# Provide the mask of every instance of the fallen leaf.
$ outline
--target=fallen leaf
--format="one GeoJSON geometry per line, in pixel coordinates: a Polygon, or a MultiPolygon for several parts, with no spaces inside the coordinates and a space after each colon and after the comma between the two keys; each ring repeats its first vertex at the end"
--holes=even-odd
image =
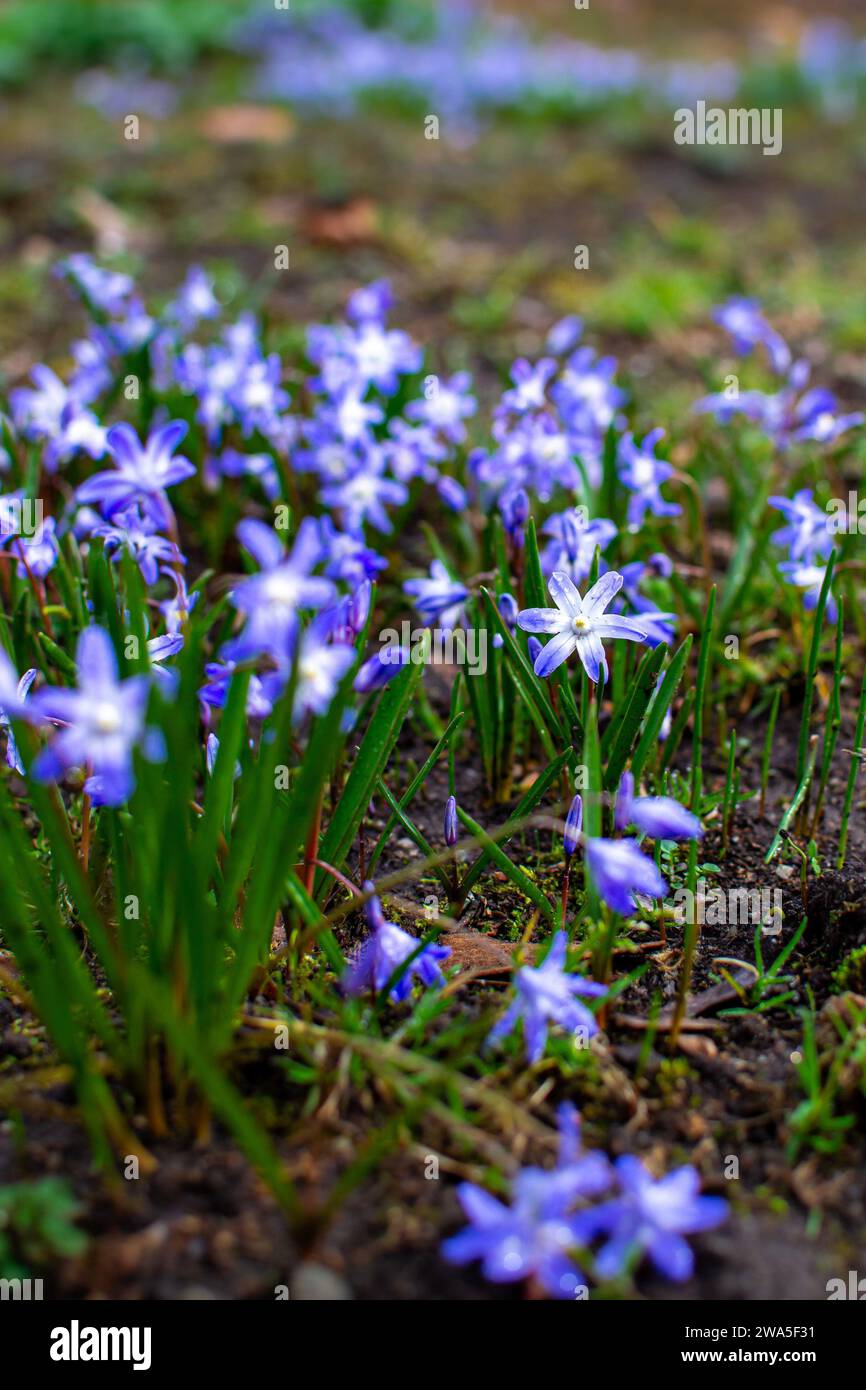
{"type": "Polygon", "coordinates": [[[374,240],[378,234],[378,214],[376,205],[371,198],[359,198],[338,207],[316,207],[306,213],[303,223],[303,231],[313,241],[337,245],[349,245],[374,240]]]}
{"type": "Polygon", "coordinates": [[[221,144],[252,143],[277,145],[287,142],[294,133],[295,125],[290,115],[282,108],[250,104],[236,104],[211,108],[200,119],[200,130],[203,135],[221,144]]]}

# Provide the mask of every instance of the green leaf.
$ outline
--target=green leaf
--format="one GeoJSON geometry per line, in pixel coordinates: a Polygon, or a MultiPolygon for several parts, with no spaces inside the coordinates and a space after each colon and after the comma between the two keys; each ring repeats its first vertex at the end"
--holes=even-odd
{"type": "Polygon", "coordinates": [[[631,761],[631,769],[637,785],[648,758],[657,746],[660,730],[677,691],[693,645],[693,636],[689,633],[672,658],[657,692],[651,702],[639,740],[631,761]]]}
{"type": "Polygon", "coordinates": [[[508,629],[500,614],[492,596],[488,590],[482,588],[482,593],[495,626],[503,641],[503,650],[506,654],[511,675],[538,733],[547,756],[552,760],[556,757],[556,743],[563,741],[563,731],[546,691],[535,673],[527,656],[508,629]]]}
{"type": "MultiPolygon", "coordinates": [[[[435,858],[435,852],[420,830],[392,795],[383,778],[379,777],[377,785],[379,790],[385,798],[394,815],[408,835],[427,858],[435,858]]],[[[446,891],[450,894],[451,886],[449,878],[442,865],[434,864],[433,870],[446,891]]]]}
{"type": "MultiPolygon", "coordinates": [[[[501,846],[507,844],[512,836],[504,833],[510,827],[514,827],[512,834],[516,833],[524,821],[530,816],[549,788],[561,774],[572,756],[573,750],[570,746],[542,772],[521,799],[502,827],[502,834],[497,837],[497,843],[501,846]]],[[[489,855],[485,849],[477,858],[464,876],[462,884],[464,895],[469,893],[489,860],[489,855]]]]}
{"type": "Polygon", "coordinates": [[[663,644],[645,653],[634,675],[621,704],[606,732],[601,746],[607,762],[604,778],[604,787],[610,791],[617,786],[638,731],[646,715],[655,690],[656,681],[666,655],[666,649],[663,644]]]}
{"type": "MultiPolygon", "coordinates": [[[[403,795],[399,800],[399,808],[405,812],[417,793],[426,781],[444,748],[450,745],[453,737],[459,729],[465,718],[464,712],[459,711],[452,718],[431,752],[403,795]]],[[[367,875],[371,876],[398,819],[395,811],[389,818],[369,859],[367,875]]]]}
{"type": "Polygon", "coordinates": [[[480,843],[488,856],[516,888],[536,906],[548,921],[554,921],[554,911],[549,901],[533,881],[520,869],[511,860],[491,837],[466,813],[458,805],[457,812],[460,820],[469,831],[480,843]]]}
{"type": "MultiPolygon", "coordinates": [[[[379,778],[383,772],[404,722],[422,669],[420,664],[412,663],[398,674],[385,690],[371,719],[343,791],[321,843],[321,857],[337,869],[341,868],[355,839],[379,778]]],[[[315,897],[318,901],[323,886],[324,875],[321,870],[316,883],[315,897]]]]}

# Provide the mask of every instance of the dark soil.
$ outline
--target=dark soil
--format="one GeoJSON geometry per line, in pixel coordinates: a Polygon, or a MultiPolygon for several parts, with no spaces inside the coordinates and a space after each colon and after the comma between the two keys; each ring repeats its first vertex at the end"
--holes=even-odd
{"type": "MultiPolygon", "coordinates": [[[[447,365],[471,365],[486,394],[516,352],[535,353],[559,313],[583,312],[597,346],[620,356],[656,420],[682,418],[703,384],[695,364],[709,361],[718,377],[719,337],[707,320],[710,304],[734,289],[766,295],[779,328],[798,342],[852,408],[863,401],[862,193],[863,140],[828,132],[807,113],[786,126],[786,160],[774,162],[743,151],[723,168],[676,151],[662,125],[639,131],[595,124],[543,131],[497,125],[470,151],[425,144],[417,128],[382,118],[346,123],[315,121],[262,145],[221,146],[199,137],[196,119],[227,99],[224,73],[201,74],[186,109],[130,155],[112,126],[72,102],[66,87],[6,104],[0,148],[0,369],[10,381],[68,348],[71,314],[44,269],[62,253],[98,245],[115,209],[124,250],[141,261],[146,291],[173,289],[191,261],[223,262],[235,279],[257,281],[275,334],[336,314],[355,285],[386,273],[393,283],[401,321],[447,365]],[[278,284],[269,280],[274,241],[291,243],[295,270],[278,284]],[[682,276],[681,303],[653,297],[653,276],[682,276]],[[592,273],[581,280],[571,268],[575,241],[592,246],[592,273]],[[81,189],[94,187],[106,201],[96,215],[81,210],[81,189]]],[[[701,857],[721,866],[712,886],[782,889],[782,934],[762,940],[767,964],[808,915],[808,925],[789,963],[794,1000],[769,1012],[722,1016],[738,999],[706,1000],[720,980],[716,957],[754,962],[753,926],[704,927],[694,966],[691,1013],[675,1054],[662,1026],[644,1049],[645,1023],[655,999],[663,1011],[675,998],[682,929],[669,925],[667,946],[617,956],[623,973],[644,960],[648,970],[618,1001],[600,1043],[580,1058],[556,1052],[527,1081],[515,1051],[501,1066],[521,1116],[495,1124],[488,1112],[469,1111],[474,1139],[488,1144],[492,1167],[553,1160],[555,1105],[572,1098],[583,1112],[587,1142],[644,1156],[660,1171],[683,1161],[698,1165],[707,1191],[725,1193],[734,1208],[729,1224],[697,1240],[697,1276],[681,1289],[641,1275],[637,1293],[656,1299],[825,1299],[825,1282],[862,1263],[866,1231],[866,1129],[861,1091],[846,1092],[845,1107],[858,1118],[837,1154],[785,1156],[789,1115],[803,1097],[793,1060],[803,1037],[798,1010],[812,993],[826,1044],[839,965],[866,937],[866,820],[856,802],[845,870],[832,868],[853,725],[850,691],[818,840],[823,870],[803,904],[794,860],[767,868],[762,861],[794,784],[801,693],[792,685],[777,728],[767,813],[752,799],[739,806],[727,855],[711,822],[701,857]],[[739,1178],[723,1177],[728,1157],[738,1160],[739,1178]]],[[[323,1045],[327,1079],[310,1114],[278,1057],[242,1047],[235,1078],[271,1129],[310,1215],[310,1230],[298,1238],[232,1142],[219,1132],[207,1146],[147,1140],[158,1169],[109,1189],[93,1169],[72,1094],[38,1027],[0,994],[0,1185],[52,1174],[65,1176],[81,1203],[80,1223],[91,1239],[86,1253],[43,1270],[48,1298],[273,1299],[278,1288],[363,1299],[482,1299],[522,1297],[443,1263],[438,1244],[461,1223],[454,1182],[485,1175],[468,1142],[431,1109],[395,1126],[401,1107],[388,1083],[347,1086],[338,1046],[323,1045]],[[384,1155],[328,1210],[333,1185],[379,1139],[384,1155]],[[430,1155],[439,1158],[439,1180],[424,1177],[430,1155]]],[[[490,872],[445,940],[468,977],[454,1003],[469,1018],[498,1003],[528,913],[506,882],[490,872]]],[[[665,43],[686,10],[716,52],[738,48],[753,6],[668,5],[660,33],[655,3],[611,7],[619,42],[665,43]]],[[[515,842],[516,857],[557,885],[559,865],[551,830],[539,829],[515,842]]],[[[458,761],[460,804],[484,825],[503,815],[486,804],[472,748],[458,761]]],[[[439,766],[412,807],[420,828],[438,845],[447,775],[439,766]]],[[[758,786],[763,717],[746,714],[737,731],[751,742],[740,764],[743,794],[758,786]]],[[[404,884],[388,907],[411,924],[434,885],[404,884]]],[[[421,857],[412,842],[396,833],[379,867],[384,874],[421,857]]],[[[425,757],[430,738],[407,724],[399,751],[407,762],[425,757]]],[[[706,748],[708,785],[723,781],[723,755],[706,748]]],[[[360,939],[363,923],[350,916],[340,929],[344,947],[360,939]]],[[[367,827],[370,844],[385,821],[382,814],[367,827]]],[[[649,923],[637,947],[658,938],[649,923]]]]}
{"type": "MultiPolygon", "coordinates": [[[[297,1116],[297,1093],[274,1060],[241,1063],[240,1086],[270,1122],[311,1219],[308,1234],[293,1239],[279,1209],[232,1143],[220,1134],[203,1149],[175,1141],[148,1145],[160,1164],[154,1174],[107,1188],[90,1165],[69,1086],[58,1081],[39,1029],[0,997],[0,1101],[9,1118],[0,1125],[0,1184],[51,1174],[67,1177],[82,1205],[81,1223],[91,1239],[87,1253],[44,1272],[48,1297],[273,1299],[286,1284],[293,1295],[409,1300],[520,1297],[519,1291],[487,1287],[475,1272],[450,1269],[438,1254],[439,1242],[460,1223],[453,1179],[476,1174],[458,1137],[431,1113],[393,1131],[394,1110],[386,1083],[358,1094],[342,1086],[335,1055],[332,1087],[307,1121],[297,1116]],[[360,1178],[333,1212],[323,1210],[332,1187],[366,1145],[387,1132],[389,1137],[380,1166],[360,1178]],[[439,1156],[439,1181],[425,1178],[428,1157],[439,1156]]],[[[682,1292],[649,1276],[639,1279],[638,1293],[653,1298],[824,1298],[826,1280],[858,1265],[865,1219],[863,1096],[848,1097],[861,1122],[831,1160],[804,1150],[793,1165],[785,1159],[786,1117],[802,1097],[792,1061],[803,1036],[795,1008],[719,1018],[717,1005],[704,1008],[705,993],[719,984],[716,956],[753,961],[753,926],[704,926],[693,976],[691,1017],[672,1056],[663,1026],[647,1051],[640,1029],[654,996],[667,1005],[674,997],[680,954],[680,927],[670,927],[667,947],[643,953],[650,969],[620,1000],[604,1034],[579,1066],[544,1065],[527,1095],[516,1056],[504,1065],[533,1120],[531,1133],[473,1117],[509,1162],[551,1161],[554,1105],[569,1097],[582,1109],[587,1143],[605,1145],[611,1153],[638,1152],[660,1170],[686,1160],[700,1167],[707,1190],[723,1192],[733,1201],[733,1219],[721,1230],[699,1239],[697,1277],[682,1292]],[[740,1164],[738,1181],[721,1177],[732,1157],[740,1164]]],[[[810,885],[807,929],[787,968],[795,977],[796,1004],[803,1004],[808,986],[825,1018],[834,971],[848,951],[866,942],[866,877],[861,870],[864,831],[860,815],[853,822],[847,870],[828,871],[810,885]]],[[[525,923],[525,911],[494,873],[482,880],[461,924],[444,937],[470,977],[458,996],[464,1013],[494,1004],[505,982],[517,915],[525,923]]],[[[783,798],[791,792],[797,721],[782,717],[777,732],[773,800],[761,818],[753,801],[741,805],[727,858],[708,835],[704,858],[720,857],[720,886],[766,885],[773,874],[762,866],[783,798]]],[[[763,942],[767,963],[799,924],[804,910],[796,878],[782,879],[784,922],[781,935],[763,942]]],[[[437,772],[414,807],[418,822],[433,839],[446,790],[437,772]]],[[[467,758],[459,799],[474,814],[487,814],[467,758]]],[[[825,829],[831,845],[841,791],[841,771],[828,799],[825,829]]],[[[410,885],[397,896],[411,919],[425,893],[425,884],[410,885]]],[[[379,871],[402,866],[416,848],[397,840],[379,871]]],[[[362,925],[349,917],[342,932],[346,947],[359,937],[362,925]]],[[[724,1008],[739,1003],[729,990],[724,1008]]]]}

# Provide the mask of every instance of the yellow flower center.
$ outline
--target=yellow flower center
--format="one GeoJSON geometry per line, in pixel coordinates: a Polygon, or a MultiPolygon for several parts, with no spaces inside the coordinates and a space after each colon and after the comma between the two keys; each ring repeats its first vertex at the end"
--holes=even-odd
{"type": "Polygon", "coordinates": [[[572,625],[575,632],[584,632],[589,626],[587,619],[582,616],[578,616],[573,619],[572,625]]]}

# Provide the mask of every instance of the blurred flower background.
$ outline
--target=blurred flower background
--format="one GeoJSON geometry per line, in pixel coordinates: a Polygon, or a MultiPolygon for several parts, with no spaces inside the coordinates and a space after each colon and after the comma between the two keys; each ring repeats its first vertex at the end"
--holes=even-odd
{"type": "Polygon", "coordinates": [[[213,269],[224,301],[251,279],[274,327],[274,347],[291,347],[307,321],[333,313],[354,287],[386,274],[418,340],[437,343],[443,369],[480,361],[492,373],[518,353],[537,353],[552,316],[576,311],[619,352],[632,376],[647,375],[681,408],[695,396],[695,363],[717,349],[708,311],[732,292],[755,295],[782,332],[835,359],[843,400],[863,384],[854,354],[866,342],[866,277],[857,201],[865,149],[866,34],[854,4],[762,6],[616,0],[582,9],[548,0],[531,7],[477,0],[357,0],[355,4],[206,0],[45,0],[5,5],[0,16],[0,374],[11,383],[63,339],[63,300],[46,289],[49,268],[64,252],[88,250],[134,272],[147,292],[171,289],[194,262],[213,269]],[[672,111],[699,99],[783,109],[784,153],[770,160],[754,147],[675,146],[672,111]],[[273,269],[277,245],[288,248],[288,270],[273,269]],[[575,270],[575,248],[583,246],[589,263],[575,270]]]}

